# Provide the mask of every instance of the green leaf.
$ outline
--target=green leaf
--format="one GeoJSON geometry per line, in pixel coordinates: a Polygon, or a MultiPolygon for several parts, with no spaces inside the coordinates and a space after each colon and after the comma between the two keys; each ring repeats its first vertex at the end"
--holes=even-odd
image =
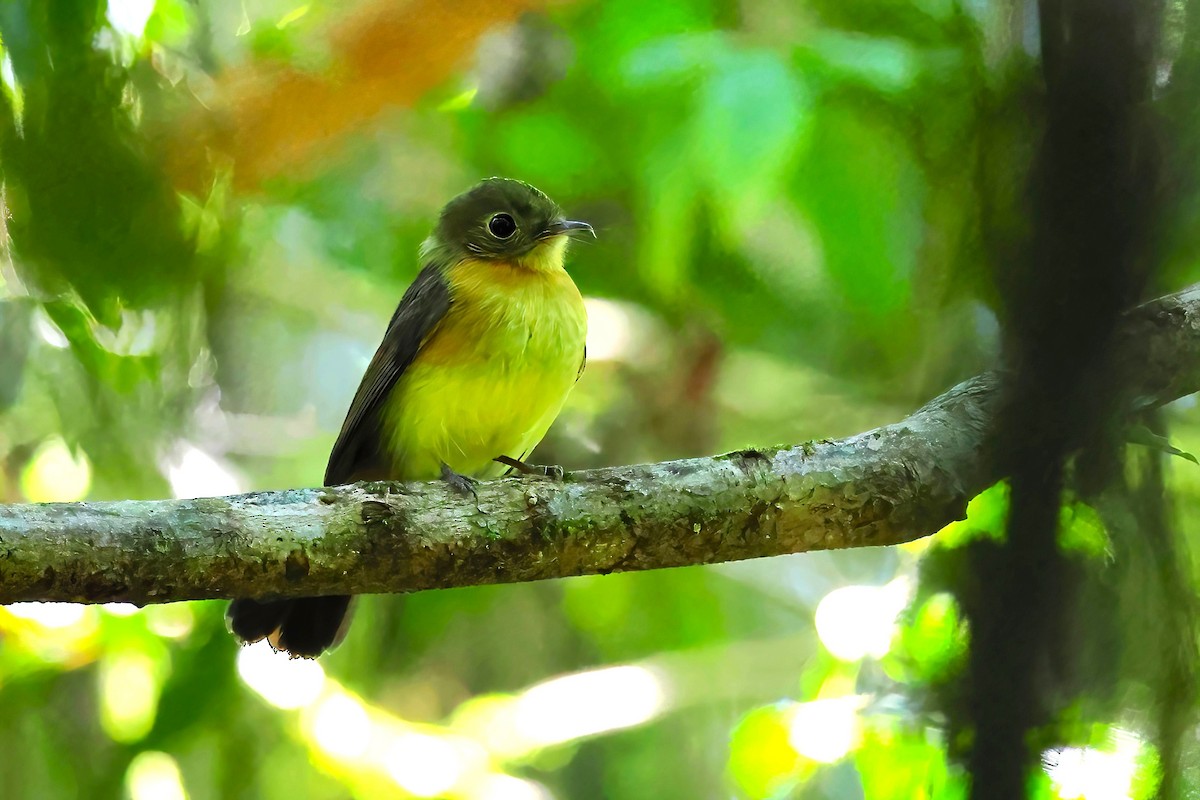
{"type": "Polygon", "coordinates": [[[177,47],[184,45],[190,33],[190,27],[193,23],[194,12],[186,0],[156,0],[154,10],[147,21],[143,34],[146,39],[159,44],[177,47]]]}
{"type": "Polygon", "coordinates": [[[519,175],[555,197],[563,196],[567,188],[574,194],[602,191],[605,180],[613,174],[607,165],[604,149],[567,115],[541,110],[514,114],[500,121],[494,133],[502,163],[508,174],[519,175]]]}
{"type": "Polygon", "coordinates": [[[896,725],[889,720],[877,722],[865,732],[863,741],[853,759],[862,781],[864,800],[963,800],[967,795],[966,776],[948,766],[944,746],[929,740],[927,734],[896,725]]]}
{"type": "Polygon", "coordinates": [[[965,519],[950,523],[935,535],[938,544],[951,548],[960,547],[975,539],[990,538],[998,541],[1003,539],[1009,504],[1009,485],[1005,482],[999,482],[977,495],[968,502],[965,519]]]}
{"type": "Polygon", "coordinates": [[[1080,501],[1076,501],[1062,505],[1059,515],[1059,544],[1066,552],[1076,552],[1093,557],[1106,557],[1111,554],[1110,541],[1106,528],[1098,512],[1090,506],[1080,501]]]}
{"type": "Polygon", "coordinates": [[[656,150],[652,151],[644,166],[643,198],[637,216],[644,233],[637,238],[639,273],[650,289],[663,298],[676,298],[685,287],[694,244],[692,220],[695,214],[698,189],[687,153],[673,142],[665,142],[656,150]]]}
{"type": "MultiPolygon", "coordinates": [[[[966,518],[949,524],[935,535],[938,545],[951,548],[960,547],[974,539],[988,538],[998,541],[1004,540],[1010,500],[1010,490],[1007,482],[1000,482],[979,494],[968,503],[966,518]]],[[[1110,553],[1110,539],[1105,525],[1099,514],[1085,503],[1065,495],[1059,514],[1058,542],[1064,551],[1078,553],[1092,557],[1107,557],[1110,553]]]]}
{"type": "Polygon", "coordinates": [[[784,704],[755,709],[742,718],[731,734],[728,768],[730,776],[742,795],[754,799],[778,796],[797,782],[802,765],[806,760],[799,756],[789,743],[789,731],[784,704]]]}
{"type": "Polygon", "coordinates": [[[942,592],[933,595],[906,614],[908,620],[901,625],[891,653],[883,661],[884,669],[895,679],[907,682],[934,683],[943,681],[958,671],[964,664],[968,649],[968,632],[966,622],[954,597],[948,593],[942,592]]]}
{"type": "Polygon", "coordinates": [[[715,71],[705,82],[700,92],[698,110],[693,123],[693,142],[695,165],[719,207],[733,212],[750,200],[757,204],[776,191],[779,180],[788,170],[799,143],[806,130],[807,112],[811,103],[809,92],[792,71],[776,54],[766,51],[742,51],[717,58],[715,71]]]}
{"type": "Polygon", "coordinates": [[[917,53],[912,45],[900,39],[873,37],[833,30],[825,30],[814,35],[802,50],[802,54],[811,54],[823,70],[834,80],[861,84],[875,91],[886,93],[898,93],[911,88],[919,75],[920,66],[917,53]]]}
{"type": "Polygon", "coordinates": [[[1129,427],[1126,433],[1126,440],[1130,443],[1143,445],[1153,450],[1185,459],[1200,466],[1200,460],[1193,454],[1182,450],[1172,445],[1168,438],[1152,431],[1143,424],[1136,424],[1129,427]]]}
{"type": "Polygon", "coordinates": [[[628,88],[638,90],[675,86],[698,78],[710,72],[715,57],[729,52],[724,34],[717,32],[706,32],[699,34],[688,34],[669,37],[654,41],[631,52],[622,65],[621,74],[628,88]]]}
{"type": "Polygon", "coordinates": [[[812,136],[797,167],[798,200],[819,235],[824,267],[835,293],[829,300],[840,301],[849,330],[872,352],[889,360],[905,360],[913,349],[917,328],[913,321],[911,303],[917,249],[924,233],[922,214],[926,192],[916,160],[891,121],[878,114],[866,113],[841,97],[824,99],[814,110],[812,136]]]}

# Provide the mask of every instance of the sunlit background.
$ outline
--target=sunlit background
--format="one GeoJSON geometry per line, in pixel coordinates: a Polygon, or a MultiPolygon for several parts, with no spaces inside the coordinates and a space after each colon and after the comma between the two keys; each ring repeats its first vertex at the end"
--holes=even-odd
{"type": "MultiPolygon", "coordinates": [[[[533,182],[600,235],[572,251],[570,267],[590,310],[589,367],[535,461],[580,469],[847,435],[892,421],[991,362],[999,330],[991,307],[989,238],[1012,230],[1031,139],[1023,104],[1036,87],[1033,7],[990,0],[743,0],[524,2],[145,0],[14,0],[0,5],[5,260],[0,265],[0,502],[200,496],[316,484],[352,393],[417,262],[416,251],[443,202],[484,176],[505,175],[533,182]]],[[[960,669],[968,638],[955,600],[922,577],[928,554],[1001,529],[1003,491],[977,499],[970,520],[912,546],[780,558],[712,567],[366,599],[343,646],[320,662],[290,661],[261,644],[240,649],[224,629],[221,602],[156,606],[19,604],[0,609],[0,798],[474,798],[961,798],[964,784],[932,692],[960,669]]],[[[1151,796],[1156,762],[1144,716],[1082,708],[1071,746],[1047,750],[1031,786],[1045,798],[1113,800],[1151,796]]],[[[1063,523],[1079,559],[1105,560],[1104,529],[1082,510],[1063,523]]],[[[1200,511],[1200,472],[1171,464],[1181,510],[1200,511]]],[[[1171,408],[1181,448],[1200,448],[1200,418],[1190,403],[1171,408]]],[[[1172,287],[1197,278],[1194,262],[1175,265],[1172,287]]]]}

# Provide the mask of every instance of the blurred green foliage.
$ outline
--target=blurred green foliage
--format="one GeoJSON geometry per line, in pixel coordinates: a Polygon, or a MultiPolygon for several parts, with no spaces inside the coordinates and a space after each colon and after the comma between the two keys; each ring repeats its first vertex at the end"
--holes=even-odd
{"type": "MultiPolygon", "coordinates": [[[[392,108],[253,188],[236,183],[239,165],[178,133],[241,86],[225,75],[338,74],[329,43],[342,19],[374,14],[373,2],[297,4],[296,0],[14,0],[0,5],[0,141],[5,259],[0,265],[0,501],[203,495],[316,483],[348,402],[396,301],[417,270],[416,250],[443,202],[482,176],[504,174],[535,183],[601,234],[572,253],[571,271],[591,303],[590,366],[537,458],[574,469],[845,435],[890,421],[991,361],[999,338],[988,275],[1026,226],[1021,191],[1036,133],[1033,6],[988,0],[572,2],[490,29],[469,59],[412,108],[392,108]],[[176,185],[178,143],[211,169],[200,185],[176,185]]],[[[966,520],[926,542],[884,551],[826,553],[709,568],[367,599],[344,646],[317,666],[237,647],[223,629],[221,604],[94,608],[19,606],[0,610],[0,796],[7,798],[302,798],[432,796],[520,800],[543,797],[964,798],[966,784],[938,698],[960,673],[969,639],[962,610],[961,546],[1000,532],[1007,498],[999,486],[973,501],[966,520]]],[[[1046,767],[1030,776],[1031,797],[1147,797],[1156,785],[1151,686],[1136,660],[1047,741],[1046,767]]],[[[1108,580],[1114,545],[1100,509],[1074,501],[1063,504],[1063,539],[1108,580]]],[[[1198,533],[1200,472],[1178,459],[1165,466],[1188,542],[1198,533]]],[[[1181,448],[1200,448],[1200,418],[1190,398],[1168,410],[1181,448]]],[[[1173,260],[1172,282],[1196,280],[1195,259],[1173,260]]],[[[1153,615],[1114,617],[1110,624],[1153,628],[1153,615]]]]}

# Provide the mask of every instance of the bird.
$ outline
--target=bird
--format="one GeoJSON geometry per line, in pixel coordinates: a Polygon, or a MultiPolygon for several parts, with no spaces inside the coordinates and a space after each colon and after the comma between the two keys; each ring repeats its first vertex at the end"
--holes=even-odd
{"type": "MultiPolygon", "coordinates": [[[[586,366],[587,314],[583,298],[564,266],[570,239],[582,235],[596,236],[590,223],[567,219],[558,205],[539,189],[517,179],[490,177],[452,199],[443,207],[433,231],[420,247],[421,270],[404,293],[365,372],[331,452],[324,477],[324,486],[381,480],[414,481],[442,479],[463,494],[474,494],[474,483],[514,471],[562,476],[559,468],[530,466],[524,461],[547,432],[586,366]]],[[[345,594],[320,597],[234,600],[226,611],[229,628],[244,644],[267,639],[273,648],[296,657],[315,658],[340,642],[349,624],[352,597],[345,594]]]]}

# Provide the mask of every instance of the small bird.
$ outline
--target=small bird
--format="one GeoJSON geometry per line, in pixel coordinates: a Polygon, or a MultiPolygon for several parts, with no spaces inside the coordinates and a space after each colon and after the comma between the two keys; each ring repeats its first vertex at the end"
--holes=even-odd
{"type": "MultiPolygon", "coordinates": [[[[588,223],[569,220],[549,197],[529,184],[506,178],[489,178],[448,202],[433,232],[420,247],[423,269],[405,292],[366,371],[329,458],[323,484],[330,486],[365,480],[445,480],[462,493],[472,494],[474,480],[497,477],[509,471],[552,473],[555,468],[532,468],[523,461],[546,433],[585,367],[587,316],[582,296],[563,267],[568,243],[574,235],[595,233],[588,223]]],[[[295,657],[314,658],[341,640],[347,626],[350,595],[277,600],[237,599],[226,613],[232,632],[246,643],[264,639],[295,657]]]]}

